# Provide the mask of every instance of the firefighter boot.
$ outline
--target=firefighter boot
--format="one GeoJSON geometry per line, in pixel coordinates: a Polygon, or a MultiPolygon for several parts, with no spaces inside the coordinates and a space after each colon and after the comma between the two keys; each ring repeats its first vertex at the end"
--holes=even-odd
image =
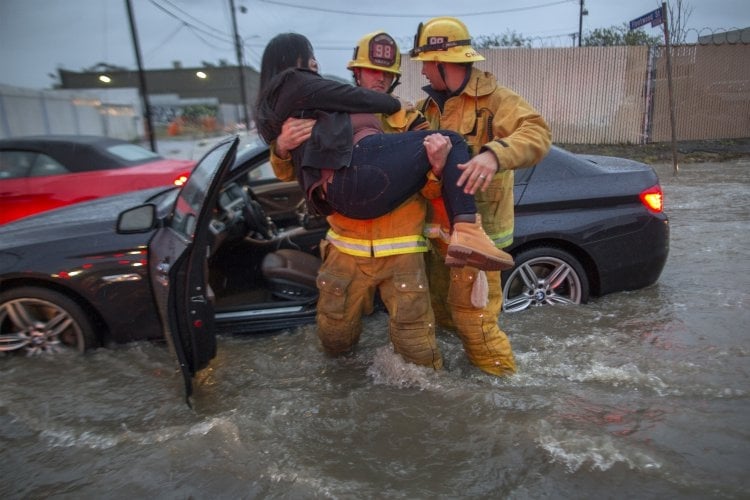
{"type": "Polygon", "coordinates": [[[514,262],[511,255],[497,248],[485,232],[481,223],[481,215],[475,214],[473,222],[463,221],[458,217],[454,221],[450,244],[447,250],[446,265],[452,267],[460,267],[468,265],[487,271],[499,271],[513,268],[514,262]]]}

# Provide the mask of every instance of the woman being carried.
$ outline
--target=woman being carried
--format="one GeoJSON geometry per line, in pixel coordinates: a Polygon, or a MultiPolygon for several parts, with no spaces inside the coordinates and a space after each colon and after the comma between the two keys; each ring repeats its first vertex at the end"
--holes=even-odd
{"type": "Polygon", "coordinates": [[[503,270],[513,266],[512,256],[495,247],[483,230],[473,197],[456,184],[462,171],[457,166],[471,159],[468,146],[459,134],[449,131],[415,131],[392,134],[382,134],[379,119],[371,113],[395,114],[402,110],[402,102],[390,95],[325,79],[318,74],[312,46],[304,36],[292,32],[275,36],[265,48],[261,64],[260,85],[255,112],[255,120],[260,134],[267,143],[274,141],[281,131],[282,125],[288,117],[308,117],[317,119],[310,139],[291,152],[297,177],[307,199],[316,210],[325,215],[335,211],[352,218],[372,219],[390,212],[422,188],[430,170],[443,178],[442,193],[453,227],[446,264],[452,266],[470,265],[485,270],[503,270]]]}

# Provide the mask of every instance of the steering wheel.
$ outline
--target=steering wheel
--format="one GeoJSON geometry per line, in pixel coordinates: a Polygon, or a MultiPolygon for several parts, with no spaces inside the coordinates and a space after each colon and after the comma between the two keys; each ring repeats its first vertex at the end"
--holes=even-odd
{"type": "Polygon", "coordinates": [[[266,214],[260,202],[255,194],[249,189],[244,189],[240,188],[239,191],[241,192],[245,202],[243,205],[242,212],[250,237],[257,233],[263,240],[270,240],[274,238],[276,232],[276,228],[274,223],[266,214]]]}
{"type": "Polygon", "coordinates": [[[253,193],[246,191],[238,183],[232,183],[227,185],[220,195],[217,209],[211,222],[211,232],[218,237],[234,239],[248,237],[259,240],[271,240],[275,235],[276,229],[274,223],[267,217],[261,204],[253,193]]]}

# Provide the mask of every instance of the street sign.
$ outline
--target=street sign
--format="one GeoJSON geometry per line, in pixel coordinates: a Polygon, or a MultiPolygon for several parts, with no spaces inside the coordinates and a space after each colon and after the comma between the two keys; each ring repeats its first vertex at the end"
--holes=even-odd
{"type": "Polygon", "coordinates": [[[659,8],[629,22],[629,26],[630,30],[636,29],[648,23],[653,27],[657,26],[663,22],[662,13],[662,8],[659,8]]]}

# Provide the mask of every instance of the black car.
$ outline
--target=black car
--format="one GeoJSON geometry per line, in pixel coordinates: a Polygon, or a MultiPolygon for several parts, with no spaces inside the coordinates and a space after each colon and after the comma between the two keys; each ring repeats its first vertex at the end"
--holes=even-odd
{"type": "Polygon", "coordinates": [[[541,305],[586,303],[590,296],[600,296],[614,292],[642,288],[657,282],[665,264],[669,250],[669,223],[663,208],[663,193],[657,175],[649,165],[627,159],[590,155],[575,155],[553,146],[547,157],[536,167],[515,171],[515,219],[514,242],[507,250],[514,256],[515,267],[503,274],[504,312],[514,312],[541,305]]]}
{"type": "MultiPolygon", "coordinates": [[[[97,200],[49,212],[0,227],[0,351],[32,354],[50,352],[66,347],[82,351],[98,346],[144,339],[167,339],[174,347],[189,386],[191,377],[215,356],[215,335],[284,329],[314,320],[317,295],[318,244],[327,229],[325,219],[308,213],[298,183],[277,181],[270,175],[267,146],[250,147],[236,154],[238,140],[225,140],[204,156],[183,188],[155,188],[97,200]]],[[[590,296],[647,286],[657,281],[668,255],[668,219],[661,209],[661,189],[652,167],[624,159],[576,156],[555,147],[538,167],[516,171],[515,196],[517,215],[514,246],[510,247],[517,266],[504,274],[505,308],[511,312],[542,304],[585,302],[590,296]]]]}

